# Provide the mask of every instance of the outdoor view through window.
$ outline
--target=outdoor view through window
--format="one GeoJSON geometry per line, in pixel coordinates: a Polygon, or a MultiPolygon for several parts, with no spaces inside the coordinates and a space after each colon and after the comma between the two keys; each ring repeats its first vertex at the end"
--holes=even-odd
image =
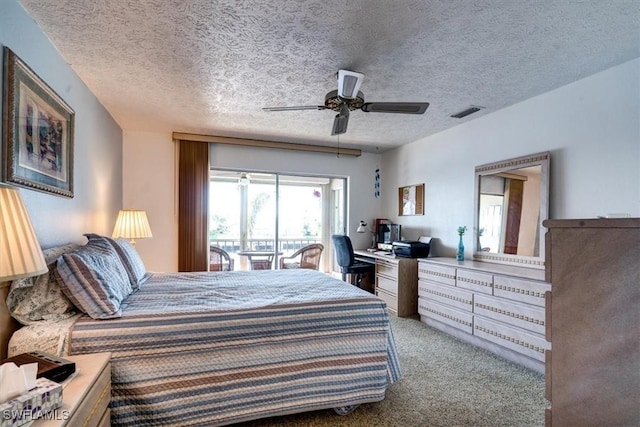
{"type": "Polygon", "coordinates": [[[212,170],[210,185],[210,244],[224,249],[233,259],[234,270],[255,268],[258,264],[254,261],[258,259],[262,268],[277,268],[277,258],[290,255],[300,248],[313,243],[322,243],[328,248],[331,235],[344,226],[344,178],[312,177],[230,171],[212,170]]]}

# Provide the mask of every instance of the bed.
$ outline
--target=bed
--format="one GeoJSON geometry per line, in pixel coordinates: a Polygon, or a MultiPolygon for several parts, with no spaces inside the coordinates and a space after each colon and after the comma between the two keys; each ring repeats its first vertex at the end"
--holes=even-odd
{"type": "MultiPolygon", "coordinates": [[[[224,425],[260,418],[333,407],[339,414],[346,414],[361,404],[383,400],[386,389],[400,378],[401,374],[385,303],[374,295],[314,270],[293,270],[181,273],[147,273],[125,242],[116,242],[129,250],[130,265],[121,264],[130,276],[139,278],[137,285],[131,279],[132,291],[117,303],[116,311],[97,319],[95,314],[77,313],[88,295],[74,295],[64,281],[67,256],[85,248],[74,248],[67,252],[45,253],[47,260],[56,259],[46,280],[49,288],[59,287],[72,305],[71,309],[58,307],[55,313],[29,319],[17,314],[24,326],[13,335],[9,344],[10,354],[33,350],[55,352],[61,355],[110,351],[112,367],[111,425],[224,425]]],[[[17,312],[15,300],[21,298],[9,295],[7,303],[12,312],[17,312]]],[[[95,270],[105,267],[97,255],[99,267],[82,272],[96,276],[95,270]]],[[[100,237],[102,248],[116,243],[100,237]]],[[[114,273],[108,269],[102,280],[111,280],[114,273]]],[[[95,236],[86,246],[96,246],[99,239],[95,236]]]]}

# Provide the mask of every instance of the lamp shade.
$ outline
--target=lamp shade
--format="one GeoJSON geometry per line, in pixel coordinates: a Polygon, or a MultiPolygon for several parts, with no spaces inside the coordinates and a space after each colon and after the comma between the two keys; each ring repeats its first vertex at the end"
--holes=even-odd
{"type": "Polygon", "coordinates": [[[359,223],[359,225],[357,228],[356,232],[359,233],[365,233],[367,230],[367,224],[366,222],[361,220],[359,223]]]}
{"type": "Polygon", "coordinates": [[[14,187],[0,184],[0,281],[8,281],[41,274],[48,271],[46,263],[21,196],[18,189],[14,187]]]}
{"type": "Polygon", "coordinates": [[[146,212],[141,210],[120,210],[118,216],[112,236],[113,238],[117,238],[121,237],[133,240],[139,238],[149,238],[153,236],[147,219],[146,212]]]}

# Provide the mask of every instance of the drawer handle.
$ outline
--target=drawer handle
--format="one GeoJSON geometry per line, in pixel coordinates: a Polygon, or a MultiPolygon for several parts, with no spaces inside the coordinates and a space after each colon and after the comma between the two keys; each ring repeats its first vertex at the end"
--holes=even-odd
{"type": "Polygon", "coordinates": [[[521,346],[534,351],[544,354],[546,349],[540,347],[534,344],[529,343],[509,336],[487,328],[475,324],[475,329],[481,332],[484,332],[488,334],[504,340],[521,346]]]}
{"type": "Polygon", "coordinates": [[[467,304],[471,304],[472,302],[473,301],[460,297],[456,297],[446,293],[445,292],[437,291],[431,289],[427,289],[420,287],[420,290],[430,294],[436,296],[442,297],[453,301],[461,302],[467,304]]]}
{"type": "Polygon", "coordinates": [[[545,321],[527,316],[526,315],[514,313],[506,310],[483,304],[475,302],[475,307],[503,315],[513,318],[523,320],[530,323],[534,323],[540,325],[545,325],[545,321]]]}
{"type": "Polygon", "coordinates": [[[424,274],[451,279],[455,279],[455,275],[433,271],[421,268],[420,270],[419,268],[420,273],[426,273],[424,274]]]}
{"type": "Polygon", "coordinates": [[[537,298],[544,298],[544,292],[537,292],[521,288],[517,288],[508,286],[500,285],[495,285],[494,287],[499,290],[502,290],[508,292],[512,292],[518,294],[530,296],[537,298]]]}
{"type": "Polygon", "coordinates": [[[459,282],[460,281],[483,286],[490,287],[492,286],[490,282],[488,282],[476,279],[472,279],[463,277],[458,277],[459,282]]]}
{"type": "Polygon", "coordinates": [[[472,322],[468,322],[456,317],[449,314],[438,311],[422,305],[420,305],[420,308],[422,308],[427,311],[435,315],[451,320],[466,326],[472,326],[472,322]]]}

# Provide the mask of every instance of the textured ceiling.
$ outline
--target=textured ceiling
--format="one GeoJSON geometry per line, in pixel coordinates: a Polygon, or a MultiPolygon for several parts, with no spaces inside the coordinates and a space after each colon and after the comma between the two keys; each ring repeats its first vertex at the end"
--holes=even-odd
{"type": "Polygon", "coordinates": [[[640,56],[640,1],[636,0],[530,0],[346,0],[218,0],[20,0],[66,60],[125,130],[165,130],[337,146],[337,138],[330,135],[334,111],[262,112],[265,106],[322,105],[325,93],[336,88],[336,71],[342,67],[366,74],[362,88],[366,101],[424,101],[432,103],[424,116],[352,112],[347,133],[340,136],[340,146],[359,147],[369,151],[406,144],[508,106],[640,56]],[[474,104],[486,108],[460,121],[449,116],[474,104]]]}

